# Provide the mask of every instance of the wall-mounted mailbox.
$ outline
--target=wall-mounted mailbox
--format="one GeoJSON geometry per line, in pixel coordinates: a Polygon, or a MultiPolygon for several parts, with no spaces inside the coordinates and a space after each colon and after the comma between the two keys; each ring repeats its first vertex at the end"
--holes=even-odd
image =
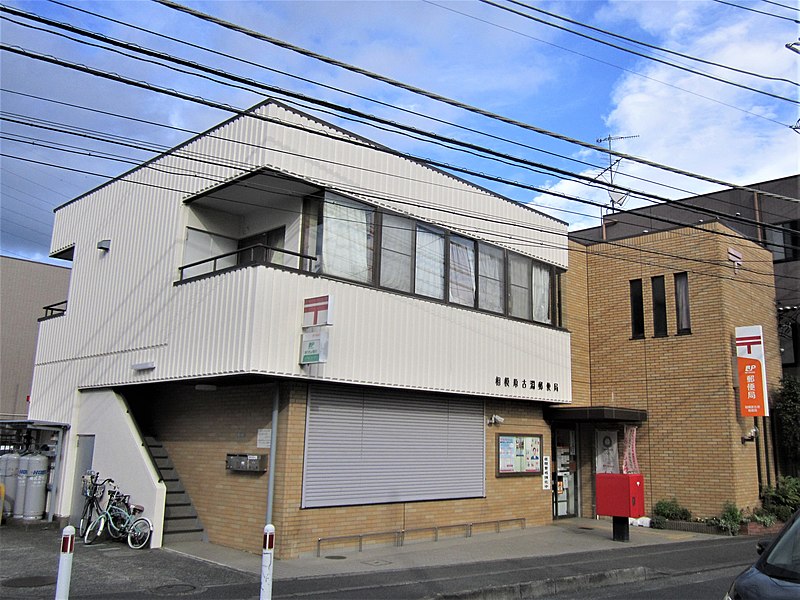
{"type": "Polygon", "coordinates": [[[621,474],[600,473],[596,474],[596,511],[597,515],[620,517],[638,518],[644,516],[644,489],[643,476],[639,474],[621,474]]]}
{"type": "Polygon", "coordinates": [[[226,470],[245,472],[267,472],[267,454],[227,454],[226,465],[226,470]]]}

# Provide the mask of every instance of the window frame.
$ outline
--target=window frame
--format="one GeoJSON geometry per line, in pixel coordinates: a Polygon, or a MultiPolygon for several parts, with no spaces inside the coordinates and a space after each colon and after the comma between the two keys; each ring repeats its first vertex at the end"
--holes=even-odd
{"type": "Polygon", "coordinates": [[[651,277],[652,308],[653,310],[653,337],[659,338],[668,336],[668,324],[667,313],[666,292],[665,277],[661,275],[651,277]]]}
{"type": "Polygon", "coordinates": [[[645,339],[645,323],[644,306],[643,279],[634,279],[629,281],[629,287],[631,314],[631,339],[645,339]]]}
{"type": "Polygon", "coordinates": [[[677,335],[688,335],[692,333],[691,328],[691,318],[689,285],[688,272],[679,272],[673,274],[675,293],[676,327],[677,335]]]}

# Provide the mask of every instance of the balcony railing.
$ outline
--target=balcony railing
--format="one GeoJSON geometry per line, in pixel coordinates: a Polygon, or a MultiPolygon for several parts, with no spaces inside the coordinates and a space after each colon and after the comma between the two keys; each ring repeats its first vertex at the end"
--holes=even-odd
{"type": "Polygon", "coordinates": [[[50,305],[43,307],[44,312],[44,316],[38,319],[39,322],[53,318],[62,316],[65,314],[67,306],[67,300],[61,302],[50,305]]]}
{"type": "Polygon", "coordinates": [[[275,260],[278,255],[288,255],[311,261],[317,261],[316,257],[285,249],[281,247],[277,247],[260,244],[256,244],[198,261],[179,267],[180,276],[178,281],[183,281],[216,273],[243,267],[262,264],[267,265],[285,266],[275,260]],[[210,265],[210,270],[196,275],[186,275],[186,271],[203,265],[210,265]],[[231,265],[229,260],[231,256],[236,256],[236,264],[231,265]],[[221,261],[225,261],[224,265],[220,266],[221,261]]]}

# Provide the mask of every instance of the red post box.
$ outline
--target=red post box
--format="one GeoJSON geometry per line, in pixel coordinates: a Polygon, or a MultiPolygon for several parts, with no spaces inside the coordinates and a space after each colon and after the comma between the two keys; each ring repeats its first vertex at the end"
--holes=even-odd
{"type": "Polygon", "coordinates": [[[597,473],[596,478],[596,511],[597,515],[620,517],[638,518],[644,516],[644,483],[642,474],[623,474],[597,473]]]}

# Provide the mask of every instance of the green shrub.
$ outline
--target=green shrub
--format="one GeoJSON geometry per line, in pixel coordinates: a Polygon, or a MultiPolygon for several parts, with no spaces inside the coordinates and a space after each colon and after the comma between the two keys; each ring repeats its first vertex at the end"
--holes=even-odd
{"type": "Polygon", "coordinates": [[[800,509],[800,478],[792,477],[780,477],[775,488],[767,487],[763,493],[763,505],[766,510],[775,515],[780,520],[786,522],[796,510],[800,509]]]}
{"type": "Polygon", "coordinates": [[[654,516],[660,516],[668,520],[690,521],[692,516],[691,511],[680,505],[675,497],[669,500],[661,500],[656,503],[653,509],[654,516]]]}
{"type": "Polygon", "coordinates": [[[794,511],[790,510],[792,509],[787,506],[779,505],[775,506],[771,509],[774,513],[779,521],[786,522],[792,517],[794,511]]]}
{"type": "Polygon", "coordinates": [[[738,535],[740,527],[744,519],[743,511],[736,506],[733,502],[728,501],[724,504],[722,513],[717,523],[718,526],[732,536],[738,535]]]}
{"type": "Polygon", "coordinates": [[[777,519],[776,515],[764,508],[756,508],[749,514],[749,521],[757,523],[765,527],[770,527],[775,524],[777,519]]]}
{"type": "Polygon", "coordinates": [[[667,519],[660,515],[654,515],[651,519],[651,528],[660,529],[664,529],[666,525],[667,519]]]}

